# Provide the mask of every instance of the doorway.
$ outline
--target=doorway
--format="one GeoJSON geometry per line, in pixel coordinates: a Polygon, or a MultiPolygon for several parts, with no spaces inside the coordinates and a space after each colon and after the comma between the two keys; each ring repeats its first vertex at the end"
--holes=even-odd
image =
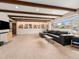
{"type": "Polygon", "coordinates": [[[12,35],[15,36],[16,36],[16,23],[12,23],[12,35]]]}

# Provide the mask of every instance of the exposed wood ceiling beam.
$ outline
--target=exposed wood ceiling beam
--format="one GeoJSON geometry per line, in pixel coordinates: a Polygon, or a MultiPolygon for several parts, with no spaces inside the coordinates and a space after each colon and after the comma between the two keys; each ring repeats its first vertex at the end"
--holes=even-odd
{"type": "Polygon", "coordinates": [[[32,18],[43,19],[54,19],[56,18],[52,18],[40,17],[28,16],[24,16],[12,15],[7,15],[11,18],[14,18],[12,17],[19,18],[32,18]]]}
{"type": "Polygon", "coordinates": [[[64,7],[56,6],[48,5],[46,4],[36,3],[24,1],[26,2],[23,1],[13,0],[0,0],[0,2],[13,4],[23,5],[27,6],[38,7],[46,8],[55,9],[59,9],[71,11],[76,11],[76,9],[64,7]]]}
{"type": "Polygon", "coordinates": [[[42,15],[49,16],[58,16],[62,17],[63,15],[52,14],[40,13],[32,12],[22,11],[18,11],[10,10],[0,9],[0,12],[6,12],[15,13],[26,14],[38,15],[42,15]]]}
{"type": "Polygon", "coordinates": [[[38,19],[40,20],[34,19],[23,19],[11,18],[13,20],[18,21],[22,21],[33,22],[46,22],[51,20],[42,20],[38,19]]]}
{"type": "Polygon", "coordinates": [[[55,20],[53,19],[45,19],[33,18],[10,18],[13,19],[28,19],[32,20],[30,19],[34,20],[36,19],[39,20],[55,20]]]}

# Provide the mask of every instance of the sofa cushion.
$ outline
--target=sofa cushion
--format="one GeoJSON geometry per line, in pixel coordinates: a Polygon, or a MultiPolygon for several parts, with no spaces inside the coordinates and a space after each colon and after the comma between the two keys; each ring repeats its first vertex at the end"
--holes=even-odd
{"type": "Polygon", "coordinates": [[[49,34],[49,36],[55,37],[59,38],[60,36],[53,34],[49,34]]]}

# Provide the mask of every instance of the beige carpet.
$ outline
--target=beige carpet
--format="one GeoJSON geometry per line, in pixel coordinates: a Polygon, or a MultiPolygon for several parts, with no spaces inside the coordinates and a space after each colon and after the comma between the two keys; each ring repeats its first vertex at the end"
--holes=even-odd
{"type": "Polygon", "coordinates": [[[44,39],[39,37],[38,35],[20,35],[16,36],[12,42],[8,43],[8,44],[1,47],[0,48],[0,59],[79,59],[79,51],[75,49],[69,48],[71,47],[68,47],[64,46],[66,47],[59,45],[61,44],[53,43],[55,44],[51,44],[44,39]]]}

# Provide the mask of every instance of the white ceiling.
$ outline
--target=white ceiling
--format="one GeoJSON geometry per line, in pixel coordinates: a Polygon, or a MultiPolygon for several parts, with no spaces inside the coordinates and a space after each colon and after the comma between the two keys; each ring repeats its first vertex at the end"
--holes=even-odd
{"type": "Polygon", "coordinates": [[[21,1],[25,1],[38,3],[51,5],[60,6],[65,7],[72,8],[76,9],[79,8],[79,0],[18,0],[21,1]]]}
{"type": "MultiPolygon", "coordinates": [[[[52,9],[42,8],[36,7],[26,6],[14,4],[2,3],[0,3],[0,9],[5,9],[9,10],[22,11],[32,12],[41,13],[52,14],[63,15],[69,13],[71,11],[57,9],[52,9]]],[[[18,0],[21,1],[25,1],[37,3],[50,5],[55,6],[59,6],[63,7],[72,8],[76,9],[79,8],[79,0],[18,0]]],[[[31,16],[42,17],[53,18],[57,18],[57,16],[46,16],[38,15],[34,15],[24,14],[25,15],[28,16],[26,15],[31,16]]],[[[19,15],[23,15],[23,14],[21,14],[19,15]]],[[[15,13],[14,15],[16,15],[15,13]]]]}
{"type": "Polygon", "coordinates": [[[42,8],[34,7],[27,6],[19,5],[12,4],[4,3],[0,3],[0,9],[15,10],[24,11],[32,12],[43,13],[52,14],[63,15],[69,12],[70,11],[63,10],[51,9],[42,8]]]}

